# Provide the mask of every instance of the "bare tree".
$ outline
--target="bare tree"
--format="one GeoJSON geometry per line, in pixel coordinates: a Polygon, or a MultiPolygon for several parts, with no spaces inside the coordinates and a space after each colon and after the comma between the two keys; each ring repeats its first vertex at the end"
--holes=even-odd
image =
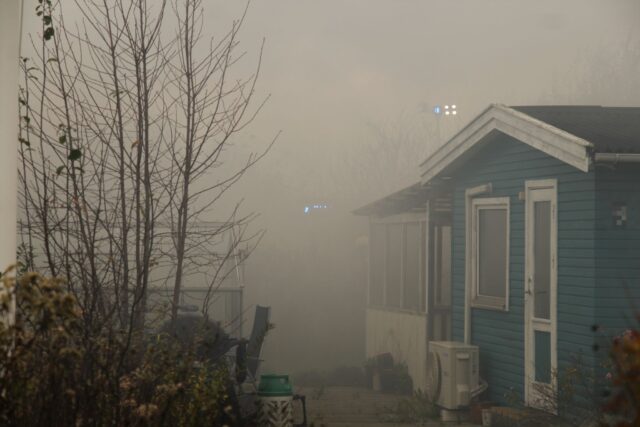
{"type": "Polygon", "coordinates": [[[229,162],[237,135],[257,114],[264,102],[252,107],[261,56],[260,52],[254,74],[239,80],[230,76],[240,57],[237,37],[244,15],[217,39],[204,43],[201,0],[150,1],[116,0],[75,1],[75,8],[82,16],[74,25],[66,23],[62,3],[40,0],[36,9],[41,23],[41,34],[32,35],[33,58],[23,59],[24,83],[21,89],[20,178],[22,252],[26,267],[64,278],[77,297],[88,325],[98,329],[114,320],[130,335],[143,326],[149,288],[156,281],[174,285],[173,312],[175,316],[181,287],[190,271],[207,272],[211,293],[228,272],[224,263],[260,236],[245,233],[253,214],[240,215],[239,203],[214,227],[202,227],[202,221],[213,215],[222,216],[221,197],[269,150],[273,140],[259,153],[250,155],[240,164],[229,162]],[[222,253],[212,242],[226,234],[233,229],[233,240],[222,253]],[[175,28],[175,34],[168,35],[166,28],[175,28]]]}
{"type": "MultiPolygon", "coordinates": [[[[178,32],[181,36],[178,41],[178,65],[170,68],[176,96],[171,100],[177,107],[179,119],[171,123],[173,137],[169,149],[177,185],[170,209],[176,262],[173,292],[172,317],[176,316],[181,290],[185,277],[186,267],[192,251],[201,251],[212,236],[203,230],[196,233],[190,232],[188,224],[199,223],[202,217],[243,174],[265,154],[251,155],[233,172],[211,182],[206,179],[212,170],[218,169],[233,136],[244,128],[255,116],[261,106],[252,112],[247,109],[254,94],[260,63],[254,74],[245,80],[229,81],[228,70],[239,58],[234,56],[237,45],[238,32],[246,15],[246,9],[240,20],[233,23],[231,29],[219,40],[202,41],[203,21],[200,9],[202,0],[189,2],[174,3],[175,13],[178,18],[178,32]]],[[[243,231],[250,217],[238,218],[236,208],[222,228],[240,225],[243,231]]],[[[220,274],[216,272],[212,286],[220,274]]],[[[222,230],[209,230],[216,234],[222,230]]],[[[223,257],[222,265],[229,257],[223,257]]],[[[241,239],[230,246],[235,247],[241,239]]]]}
{"type": "Polygon", "coordinates": [[[340,154],[331,160],[332,173],[327,175],[331,180],[339,179],[343,182],[339,185],[328,183],[324,187],[331,188],[339,188],[332,197],[349,201],[352,210],[359,206],[415,183],[419,180],[418,167],[427,154],[438,146],[440,138],[438,124],[431,115],[402,113],[396,117],[383,122],[367,122],[363,136],[357,139],[340,154]]]}

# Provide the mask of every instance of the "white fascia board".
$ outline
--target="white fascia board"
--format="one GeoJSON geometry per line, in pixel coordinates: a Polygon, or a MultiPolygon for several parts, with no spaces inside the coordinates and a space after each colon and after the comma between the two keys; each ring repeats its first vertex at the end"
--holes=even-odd
{"type": "Polygon", "coordinates": [[[472,147],[475,140],[479,139],[477,135],[485,136],[487,132],[481,128],[486,127],[488,119],[490,121],[490,113],[492,106],[482,112],[475,120],[471,122],[430,156],[420,165],[421,173],[421,181],[423,184],[427,183],[447,166],[470,148],[472,147]]]}
{"type": "Polygon", "coordinates": [[[589,170],[590,163],[589,150],[592,146],[590,142],[508,107],[500,105],[492,105],[421,164],[421,183],[427,183],[453,162],[458,159],[472,148],[492,131],[496,130],[506,134],[532,147],[564,162],[584,172],[589,170]]]}

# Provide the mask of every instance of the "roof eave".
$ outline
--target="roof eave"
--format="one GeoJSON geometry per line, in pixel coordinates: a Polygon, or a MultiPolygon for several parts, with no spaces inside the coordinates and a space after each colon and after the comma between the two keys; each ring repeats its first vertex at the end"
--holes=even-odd
{"type": "Polygon", "coordinates": [[[394,210],[395,206],[412,198],[425,198],[432,188],[423,186],[419,182],[390,194],[380,199],[374,201],[353,211],[352,214],[360,216],[386,215],[388,210],[394,210]]]}
{"type": "Polygon", "coordinates": [[[477,117],[454,136],[421,164],[421,182],[426,184],[475,146],[492,131],[499,131],[517,139],[584,172],[588,171],[591,163],[590,152],[593,146],[590,142],[504,105],[494,104],[487,108],[477,117]]]}

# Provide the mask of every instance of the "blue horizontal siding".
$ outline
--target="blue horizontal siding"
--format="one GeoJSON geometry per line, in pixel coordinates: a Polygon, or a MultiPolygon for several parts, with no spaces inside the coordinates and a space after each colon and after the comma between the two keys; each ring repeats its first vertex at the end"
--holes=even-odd
{"type": "Polygon", "coordinates": [[[636,165],[619,165],[614,168],[597,168],[596,173],[596,192],[597,196],[596,213],[596,255],[597,287],[596,294],[598,301],[596,312],[596,323],[600,326],[602,333],[608,336],[617,335],[628,327],[639,327],[634,317],[636,310],[640,310],[640,168],[636,165]],[[626,203],[628,219],[624,227],[615,226],[613,219],[613,204],[626,203]]]}
{"type": "Polygon", "coordinates": [[[500,135],[480,151],[454,179],[453,250],[452,273],[453,285],[453,339],[462,341],[464,334],[465,237],[465,189],[491,182],[493,189],[492,197],[510,197],[510,269],[509,312],[472,309],[472,342],[480,347],[481,376],[489,382],[489,399],[507,404],[507,396],[524,395],[524,203],[518,199],[518,193],[524,190],[524,181],[536,179],[558,179],[558,356],[560,369],[570,364],[578,354],[583,362],[592,364],[594,360],[591,349],[593,342],[591,326],[594,322],[595,269],[594,258],[596,251],[594,243],[595,203],[595,184],[594,173],[584,173],[505,135],[500,135]]]}

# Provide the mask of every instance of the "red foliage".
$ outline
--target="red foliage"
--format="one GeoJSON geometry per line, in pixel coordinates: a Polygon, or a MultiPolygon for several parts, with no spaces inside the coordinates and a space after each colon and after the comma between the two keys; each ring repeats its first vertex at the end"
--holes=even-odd
{"type": "Polygon", "coordinates": [[[611,354],[613,365],[613,370],[611,377],[614,392],[611,398],[604,407],[604,412],[619,418],[614,425],[618,427],[640,426],[640,331],[632,328],[614,339],[611,354]]]}

